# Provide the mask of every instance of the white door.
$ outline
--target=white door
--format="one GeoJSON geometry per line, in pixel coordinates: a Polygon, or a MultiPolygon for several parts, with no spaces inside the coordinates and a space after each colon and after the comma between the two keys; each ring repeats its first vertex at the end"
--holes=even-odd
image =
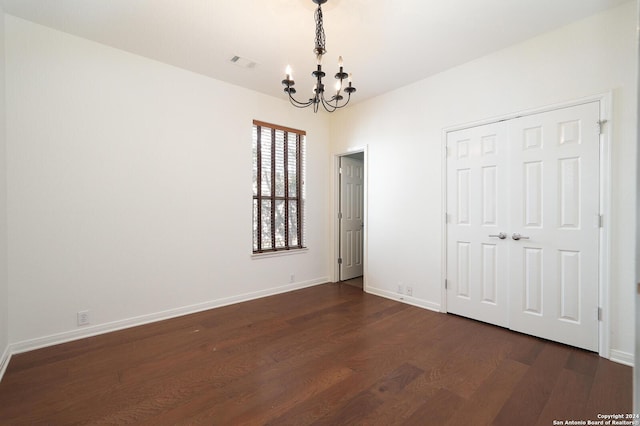
{"type": "Polygon", "coordinates": [[[500,122],[449,133],[447,139],[448,164],[447,169],[447,185],[448,189],[447,204],[448,219],[447,234],[447,274],[448,284],[447,311],[505,327],[508,325],[507,284],[508,244],[506,238],[508,213],[506,204],[508,187],[507,157],[505,123],[500,122]]]}
{"type": "Polygon", "coordinates": [[[599,191],[599,102],[585,104],[449,133],[447,137],[447,308],[450,312],[510,328],[514,330],[595,351],[598,345],[597,307],[598,303],[599,191]]]}
{"type": "Polygon", "coordinates": [[[363,275],[363,209],[364,187],[364,164],[362,160],[350,157],[340,157],[340,211],[339,215],[340,221],[340,280],[346,280],[363,275]]]}
{"type": "Polygon", "coordinates": [[[511,246],[510,291],[510,327],[515,330],[595,351],[598,347],[599,203],[599,102],[591,103],[515,119],[509,125],[511,184],[509,242],[511,246]],[[513,238],[513,233],[523,235],[518,241],[513,238]]]}

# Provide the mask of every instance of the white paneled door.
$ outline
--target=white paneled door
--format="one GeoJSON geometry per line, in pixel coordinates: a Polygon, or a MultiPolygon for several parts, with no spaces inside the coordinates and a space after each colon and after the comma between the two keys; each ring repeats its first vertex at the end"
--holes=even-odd
{"type": "Polygon", "coordinates": [[[447,176],[448,196],[448,214],[447,275],[449,284],[447,306],[449,312],[456,313],[501,326],[508,326],[507,280],[508,247],[501,238],[508,229],[508,190],[510,186],[508,180],[505,123],[500,122],[449,133],[447,146],[448,156],[447,176]]]}
{"type": "Polygon", "coordinates": [[[340,280],[346,280],[363,275],[363,254],[364,196],[364,164],[362,160],[345,156],[340,158],[340,266],[340,280]]]}
{"type": "Polygon", "coordinates": [[[447,139],[447,311],[593,351],[598,350],[599,226],[599,102],[593,102],[448,133],[447,139]]]}

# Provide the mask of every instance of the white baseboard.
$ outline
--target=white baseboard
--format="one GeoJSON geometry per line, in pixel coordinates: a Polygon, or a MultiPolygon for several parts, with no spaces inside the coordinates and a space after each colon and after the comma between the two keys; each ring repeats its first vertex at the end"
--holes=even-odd
{"type": "Polygon", "coordinates": [[[634,355],[630,353],[618,350],[612,349],[610,351],[610,360],[622,364],[627,365],[634,368],[634,355]]]}
{"type": "Polygon", "coordinates": [[[10,359],[11,357],[11,353],[10,346],[7,346],[4,351],[0,357],[0,382],[9,364],[10,359]]]}
{"type": "Polygon", "coordinates": [[[27,340],[11,344],[8,349],[9,354],[16,354],[68,342],[128,328],[173,318],[234,304],[260,298],[292,291],[326,283],[329,281],[328,277],[323,277],[312,280],[290,284],[263,290],[205,302],[159,312],[97,325],[27,340]]]}
{"type": "Polygon", "coordinates": [[[418,307],[426,309],[437,312],[441,312],[441,305],[437,303],[431,302],[413,297],[390,292],[386,290],[371,287],[367,286],[365,290],[368,293],[394,300],[398,301],[418,307]]]}

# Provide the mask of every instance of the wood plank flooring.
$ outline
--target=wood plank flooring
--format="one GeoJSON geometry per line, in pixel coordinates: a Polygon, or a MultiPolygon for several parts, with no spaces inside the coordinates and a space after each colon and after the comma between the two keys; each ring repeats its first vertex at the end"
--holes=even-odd
{"type": "Polygon", "coordinates": [[[278,425],[552,425],[554,420],[597,420],[597,414],[632,413],[632,369],[603,359],[599,355],[451,315],[439,314],[368,294],[350,285],[328,284],[138,327],[13,356],[0,386],[0,425],[141,424],[278,425]]]}

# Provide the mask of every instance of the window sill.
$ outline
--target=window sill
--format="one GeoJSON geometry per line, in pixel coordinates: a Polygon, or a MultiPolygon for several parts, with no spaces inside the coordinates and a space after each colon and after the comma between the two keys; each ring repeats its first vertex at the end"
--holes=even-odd
{"type": "Polygon", "coordinates": [[[304,247],[306,248],[285,250],[261,253],[256,253],[251,255],[251,258],[255,260],[274,257],[287,256],[300,254],[304,254],[308,252],[308,248],[304,247]]]}

